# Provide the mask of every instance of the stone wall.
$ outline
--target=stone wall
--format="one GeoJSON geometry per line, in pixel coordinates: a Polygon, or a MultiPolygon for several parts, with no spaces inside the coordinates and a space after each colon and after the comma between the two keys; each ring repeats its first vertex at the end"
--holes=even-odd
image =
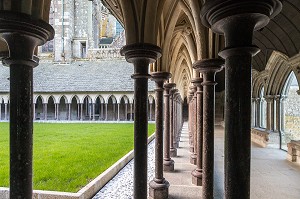
{"type": "Polygon", "coordinates": [[[290,89],[288,96],[284,103],[285,103],[285,125],[284,130],[286,143],[290,141],[291,140],[300,140],[300,105],[299,100],[300,102],[300,97],[297,93],[298,89],[298,86],[291,86],[290,89]]]}

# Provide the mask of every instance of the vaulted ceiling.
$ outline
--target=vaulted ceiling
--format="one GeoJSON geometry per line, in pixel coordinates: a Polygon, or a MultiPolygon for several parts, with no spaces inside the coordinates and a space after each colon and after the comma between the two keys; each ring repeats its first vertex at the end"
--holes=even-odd
{"type": "MultiPolygon", "coordinates": [[[[162,57],[151,68],[152,71],[170,71],[173,75],[171,82],[176,82],[178,88],[185,97],[188,91],[185,82],[200,75],[192,69],[192,63],[201,59],[218,57],[218,52],[224,48],[224,38],[212,32],[202,25],[200,18],[200,12],[203,2],[199,0],[103,0],[104,3],[125,27],[127,38],[127,44],[138,42],[152,43],[161,47],[163,52],[162,57]],[[184,75],[179,73],[186,73],[184,75]]],[[[270,21],[266,27],[254,33],[253,43],[261,49],[260,53],[254,57],[253,64],[253,68],[259,71],[264,70],[270,55],[275,50],[285,54],[290,58],[300,52],[300,0],[282,0],[283,8],[281,13],[270,21]]],[[[218,84],[217,91],[224,90],[224,73],[220,73],[217,77],[218,84]]]]}

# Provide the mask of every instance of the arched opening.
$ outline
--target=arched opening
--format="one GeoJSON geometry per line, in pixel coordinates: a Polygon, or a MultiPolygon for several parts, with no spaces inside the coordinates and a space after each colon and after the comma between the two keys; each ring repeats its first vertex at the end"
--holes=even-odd
{"type": "Polygon", "coordinates": [[[263,86],[260,92],[260,100],[261,98],[260,105],[260,115],[261,113],[260,117],[261,121],[260,122],[260,127],[262,128],[266,128],[266,119],[267,121],[266,112],[267,106],[266,101],[264,95],[264,88],[263,86]]]}
{"type": "Polygon", "coordinates": [[[68,118],[68,109],[67,105],[68,107],[67,101],[65,97],[66,96],[62,96],[60,99],[58,107],[58,112],[57,114],[58,120],[67,120],[68,118]]]}
{"type": "Polygon", "coordinates": [[[104,104],[104,100],[102,96],[98,96],[96,99],[95,104],[95,117],[99,119],[97,120],[105,120],[105,119],[104,112],[105,114],[104,107],[105,109],[104,104]]]}
{"type": "Polygon", "coordinates": [[[150,121],[154,121],[155,119],[155,101],[153,96],[149,96],[148,103],[148,120],[150,121]]]}
{"type": "Polygon", "coordinates": [[[56,113],[55,108],[55,104],[53,96],[50,96],[48,100],[47,111],[47,119],[50,120],[55,120],[56,118],[55,111],[56,113]]]}
{"type": "Polygon", "coordinates": [[[282,103],[282,104],[284,108],[283,125],[281,128],[281,148],[285,150],[287,150],[287,143],[288,143],[292,140],[299,140],[300,138],[300,106],[299,102],[300,100],[299,96],[297,92],[299,88],[297,80],[295,75],[293,71],[291,73],[287,79],[283,91],[283,95],[286,95],[286,99],[282,103]]]}
{"type": "Polygon", "coordinates": [[[119,112],[120,116],[120,121],[126,121],[128,120],[127,116],[128,110],[128,100],[127,96],[123,96],[120,101],[119,109],[120,113],[119,112]]]}
{"type": "Polygon", "coordinates": [[[74,96],[71,101],[71,107],[70,120],[79,120],[79,109],[78,100],[77,96],[74,96]]]}
{"type": "Polygon", "coordinates": [[[41,96],[38,96],[36,100],[35,107],[35,119],[38,120],[43,120],[45,119],[45,115],[43,101],[41,96]]]}
{"type": "Polygon", "coordinates": [[[116,109],[117,102],[116,98],[112,95],[111,95],[108,100],[107,109],[107,120],[110,121],[115,121],[117,118],[116,112],[117,108],[116,109]]]}
{"type": "Polygon", "coordinates": [[[87,95],[84,99],[83,106],[83,116],[82,120],[92,120],[92,99],[88,96],[87,95]]]}

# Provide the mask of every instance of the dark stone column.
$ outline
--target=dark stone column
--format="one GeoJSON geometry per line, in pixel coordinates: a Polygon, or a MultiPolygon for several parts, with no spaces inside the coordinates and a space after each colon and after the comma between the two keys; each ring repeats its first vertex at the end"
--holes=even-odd
{"type": "Polygon", "coordinates": [[[163,170],[166,171],[174,171],[174,162],[171,158],[170,153],[170,113],[170,90],[176,85],[173,83],[168,83],[164,84],[165,91],[164,98],[164,102],[165,106],[164,115],[165,122],[164,123],[164,155],[163,170]]]}
{"type": "Polygon", "coordinates": [[[197,161],[197,127],[197,116],[198,118],[197,109],[197,95],[196,90],[197,92],[197,86],[196,88],[195,84],[197,81],[197,79],[192,79],[191,82],[193,84],[192,88],[193,96],[193,120],[192,125],[193,145],[193,149],[194,149],[190,157],[190,163],[196,165],[197,161]]]}
{"type": "Polygon", "coordinates": [[[135,73],[131,76],[134,80],[134,110],[135,114],[134,125],[134,157],[135,161],[134,166],[134,199],[147,199],[147,150],[148,142],[147,144],[148,130],[148,113],[147,109],[148,103],[148,79],[150,76],[148,73],[149,68],[149,64],[154,63],[161,55],[161,49],[155,45],[143,43],[138,43],[124,46],[121,50],[121,54],[125,57],[128,62],[133,63],[135,73]]]}
{"type": "Polygon", "coordinates": [[[279,0],[246,0],[242,1],[230,0],[227,1],[219,0],[213,1],[206,1],[201,11],[201,18],[204,25],[212,28],[213,31],[225,35],[225,49],[219,55],[224,58],[226,63],[225,70],[225,86],[226,90],[225,99],[225,188],[225,198],[230,199],[246,199],[250,198],[250,148],[251,141],[250,137],[251,113],[251,64],[252,58],[259,50],[257,47],[252,45],[253,31],[261,29],[268,24],[269,20],[280,12],[282,5],[279,0]]]}
{"type": "Polygon", "coordinates": [[[193,141],[192,130],[192,98],[191,91],[189,91],[188,100],[188,106],[189,110],[188,115],[188,123],[189,139],[189,143],[190,147],[189,151],[192,152],[193,152],[194,148],[193,147],[193,143],[192,139],[193,141]]]}
{"type": "Polygon", "coordinates": [[[197,78],[194,83],[197,88],[197,93],[196,91],[197,97],[197,113],[196,111],[197,117],[197,130],[196,128],[197,135],[197,139],[196,150],[197,160],[196,165],[197,165],[196,169],[192,171],[192,182],[193,184],[198,186],[202,186],[202,173],[203,173],[202,168],[202,164],[203,144],[203,88],[201,84],[203,81],[203,79],[201,78],[197,78]]]}
{"type": "Polygon", "coordinates": [[[149,192],[150,196],[156,199],[167,199],[169,194],[168,189],[169,191],[169,182],[164,179],[163,174],[163,93],[164,89],[163,86],[165,81],[170,78],[171,74],[167,72],[155,72],[151,74],[153,82],[154,80],[156,84],[155,94],[156,96],[155,103],[155,119],[156,127],[155,136],[156,134],[155,143],[155,178],[150,182],[149,187],[149,192]]]}
{"type": "MultiPolygon", "coordinates": [[[[177,92],[173,94],[173,99],[174,103],[173,110],[174,108],[173,113],[173,121],[174,131],[173,144],[174,148],[178,148],[178,141],[177,143],[178,135],[178,117],[177,106],[178,108],[177,100],[179,93],[177,92]]],[[[177,152],[177,149],[176,150],[177,152]]],[[[177,153],[176,154],[177,156],[177,153]]]]}
{"type": "Polygon", "coordinates": [[[193,68],[194,68],[203,74],[203,80],[202,84],[203,88],[203,174],[202,183],[203,187],[202,198],[208,199],[213,198],[214,172],[214,136],[215,102],[215,87],[216,83],[215,80],[215,76],[216,72],[218,72],[222,70],[224,64],[224,60],[220,59],[206,59],[198,61],[193,64],[193,68]]]}
{"type": "Polygon", "coordinates": [[[48,39],[52,39],[54,34],[53,28],[48,24],[42,21],[32,20],[30,16],[25,14],[6,12],[0,12],[0,28],[1,36],[6,42],[9,48],[9,57],[3,59],[3,64],[10,67],[10,198],[32,199],[32,172],[33,122],[33,68],[38,65],[38,58],[33,54],[36,47],[45,43],[48,39]]]}
{"type": "Polygon", "coordinates": [[[174,113],[174,94],[179,90],[174,88],[170,90],[170,156],[172,157],[176,157],[177,155],[177,150],[174,146],[175,129],[174,124],[174,118],[175,120],[174,113]]]}

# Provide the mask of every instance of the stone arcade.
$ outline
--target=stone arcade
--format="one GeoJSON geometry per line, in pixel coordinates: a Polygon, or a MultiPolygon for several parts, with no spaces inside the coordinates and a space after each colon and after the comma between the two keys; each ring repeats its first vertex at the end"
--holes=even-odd
{"type": "MultiPolygon", "coordinates": [[[[173,171],[176,164],[171,158],[176,158],[176,148],[182,124],[182,116],[188,115],[190,146],[192,155],[191,162],[198,165],[190,177],[194,184],[203,185],[202,198],[208,199],[213,198],[214,172],[213,168],[214,152],[214,111],[216,110],[216,121],[223,123],[225,131],[224,174],[225,199],[250,199],[251,121],[255,131],[267,132],[270,136],[277,134],[281,138],[284,133],[282,123],[284,94],[289,76],[293,72],[299,83],[300,17],[300,2],[296,0],[242,0],[209,0],[205,1],[193,0],[130,0],[103,0],[104,4],[123,25],[126,32],[126,44],[121,50],[127,61],[133,64],[134,94],[134,130],[135,134],[134,199],[147,199],[147,155],[148,81],[151,77],[156,84],[156,119],[156,144],[161,145],[156,148],[156,174],[150,185],[150,196],[156,198],[168,198],[170,184],[162,172],[173,171]],[[266,115],[262,114],[261,103],[267,101],[266,115]],[[262,117],[266,122],[265,130],[261,128],[262,117]],[[224,70],[220,72],[223,62],[220,57],[225,61],[224,70]],[[181,105],[185,102],[189,103],[189,108],[181,105]],[[165,104],[163,112],[163,97],[165,104]],[[165,124],[163,131],[163,120],[165,124]]],[[[9,47],[9,55],[3,47],[3,63],[10,68],[10,95],[9,100],[11,152],[10,198],[32,199],[32,151],[33,93],[32,83],[34,67],[38,66],[38,60],[34,55],[34,49],[54,37],[54,32],[49,23],[50,0],[39,1],[23,0],[21,1],[3,1],[0,7],[0,27],[1,37],[9,47]]],[[[60,53],[63,62],[68,62],[70,55],[60,53]]],[[[65,4],[61,1],[62,5],[59,9],[64,13],[65,4]]],[[[92,24],[93,17],[89,14],[88,24],[92,24]]],[[[83,42],[81,52],[85,52],[85,46],[83,42]]],[[[65,42],[73,42],[67,38],[65,42]]],[[[69,27],[70,31],[77,29],[69,27]]],[[[298,142],[292,142],[291,146],[298,142]]],[[[4,109],[8,109],[7,104],[4,109]]]]}

